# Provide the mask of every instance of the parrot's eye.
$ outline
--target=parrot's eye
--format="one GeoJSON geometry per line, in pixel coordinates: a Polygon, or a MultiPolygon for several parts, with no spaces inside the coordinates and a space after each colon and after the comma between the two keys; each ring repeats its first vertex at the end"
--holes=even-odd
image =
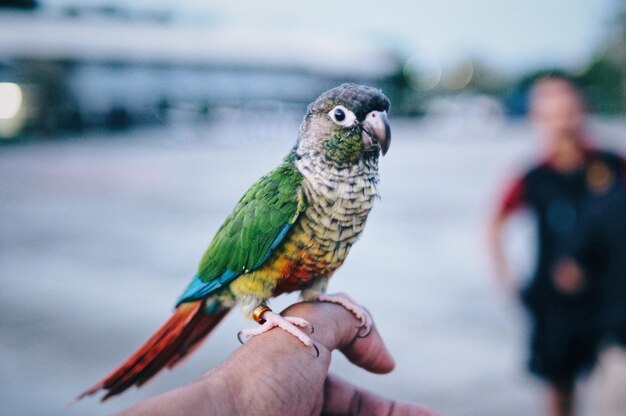
{"type": "Polygon", "coordinates": [[[356,120],[356,116],[352,112],[341,105],[338,105],[331,110],[328,114],[331,119],[337,124],[341,126],[348,127],[353,125],[356,120]]]}

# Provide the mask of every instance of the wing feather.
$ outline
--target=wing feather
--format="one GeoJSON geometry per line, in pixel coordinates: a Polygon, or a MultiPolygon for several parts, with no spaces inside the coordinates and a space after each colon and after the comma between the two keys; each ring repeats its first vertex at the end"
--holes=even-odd
{"type": "Polygon", "coordinates": [[[284,239],[306,205],[301,189],[302,176],[289,161],[285,161],[277,168],[252,185],[220,228],[207,249],[200,263],[197,274],[179,299],[177,305],[202,298],[225,286],[241,274],[256,270],[263,265],[284,239]]]}

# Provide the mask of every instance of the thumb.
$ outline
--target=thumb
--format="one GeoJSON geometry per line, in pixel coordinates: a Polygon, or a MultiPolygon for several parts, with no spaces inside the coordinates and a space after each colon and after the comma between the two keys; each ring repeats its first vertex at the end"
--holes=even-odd
{"type": "Polygon", "coordinates": [[[352,363],[371,372],[380,374],[389,373],[394,369],[395,363],[390,353],[384,343],[376,327],[372,327],[371,333],[364,337],[358,337],[358,328],[353,339],[345,346],[339,348],[348,359],[352,363]]]}
{"type": "Polygon", "coordinates": [[[351,312],[347,311],[344,307],[335,304],[323,302],[312,303],[304,302],[293,305],[282,313],[292,316],[299,316],[310,322],[316,329],[314,336],[316,340],[330,351],[338,349],[354,364],[374,373],[387,373],[393,370],[395,364],[379,333],[374,325],[369,334],[361,339],[358,335],[361,330],[358,326],[359,323],[351,312]]]}

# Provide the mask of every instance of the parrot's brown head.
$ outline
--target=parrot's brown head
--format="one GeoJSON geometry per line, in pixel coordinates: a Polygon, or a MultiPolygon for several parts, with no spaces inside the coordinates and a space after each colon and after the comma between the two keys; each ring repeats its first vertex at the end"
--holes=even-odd
{"type": "Polygon", "coordinates": [[[301,156],[321,156],[340,165],[355,164],[362,159],[377,158],[381,152],[384,156],[389,148],[391,136],[387,113],[390,103],[387,97],[379,90],[371,87],[352,84],[343,84],[322,94],[310,105],[300,129],[300,136],[296,150],[297,154],[301,156]]]}

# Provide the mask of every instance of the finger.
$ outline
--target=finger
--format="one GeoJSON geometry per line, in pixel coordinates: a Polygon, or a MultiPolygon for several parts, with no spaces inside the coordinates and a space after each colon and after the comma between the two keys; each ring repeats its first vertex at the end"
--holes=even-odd
{"type": "Polygon", "coordinates": [[[369,336],[362,338],[358,337],[358,330],[351,342],[341,348],[342,353],[347,357],[349,361],[358,366],[374,373],[382,374],[391,372],[395,368],[395,363],[375,326],[373,326],[369,336]]]}
{"type": "Polygon", "coordinates": [[[395,401],[356,387],[336,376],[329,374],[324,385],[324,399],[323,414],[328,415],[355,415],[359,416],[384,414],[391,416],[436,416],[435,412],[426,408],[410,403],[395,401]]]}
{"type": "Polygon", "coordinates": [[[298,316],[304,318],[314,326],[316,330],[312,337],[328,350],[340,349],[353,364],[375,373],[387,373],[393,370],[395,363],[378,332],[375,326],[367,337],[358,338],[359,330],[356,318],[342,306],[330,303],[305,303],[294,304],[282,313],[289,316],[298,316]]]}

